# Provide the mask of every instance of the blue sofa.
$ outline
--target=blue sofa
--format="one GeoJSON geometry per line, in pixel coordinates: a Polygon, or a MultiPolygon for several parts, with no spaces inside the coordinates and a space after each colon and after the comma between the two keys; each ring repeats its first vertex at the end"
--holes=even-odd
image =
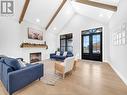
{"type": "Polygon", "coordinates": [[[61,51],[60,50],[60,55],[58,55],[60,56],[56,55],[57,51],[54,53],[50,54],[50,59],[53,59],[63,61],[68,57],[72,57],[73,55],[73,53],[69,51],[68,51],[66,56],[63,56],[63,53],[65,52],[61,51]]]}
{"type": "Polygon", "coordinates": [[[30,64],[23,68],[21,68],[19,64],[17,59],[9,58],[4,58],[0,59],[0,79],[5,87],[9,94],[10,95],[11,95],[18,90],[22,89],[24,87],[36,80],[41,78],[43,75],[43,64],[30,64]]]}

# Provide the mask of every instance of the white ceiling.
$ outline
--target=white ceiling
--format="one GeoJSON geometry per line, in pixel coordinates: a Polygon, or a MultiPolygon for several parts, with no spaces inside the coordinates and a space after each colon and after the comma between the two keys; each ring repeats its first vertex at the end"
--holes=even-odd
{"type": "Polygon", "coordinates": [[[68,25],[68,20],[69,22],[72,17],[74,13],[74,11],[71,4],[69,0],[68,0],[65,5],[64,5],[62,9],[54,20],[50,26],[48,30],[48,31],[52,32],[51,31],[55,33],[57,33],[61,31],[64,27],[67,23],[68,25]]]}
{"type": "MultiPolygon", "coordinates": [[[[52,29],[57,28],[54,30],[60,30],[60,28],[66,24],[71,18],[74,12],[76,12],[86,17],[86,16],[95,20],[97,20],[106,23],[110,20],[110,18],[113,14],[114,12],[107,10],[99,8],[94,7],[87,5],[79,3],[73,1],[70,3],[71,0],[68,0],[68,1],[60,12],[59,14],[54,21],[50,27],[52,27],[52,29]]],[[[48,23],[51,19],[55,12],[61,4],[62,0],[30,0],[30,4],[29,5],[26,13],[24,18],[24,22],[25,20],[32,23],[33,23],[42,27],[45,28],[48,23]],[[41,21],[36,21],[37,19],[41,21]]],[[[25,2],[25,0],[14,0],[15,2],[15,15],[19,20],[19,17],[21,13],[23,6],[25,2]]],[[[95,0],[93,1],[104,3],[109,3],[113,5],[117,5],[119,0],[95,0]]]]}
{"type": "MultiPolygon", "coordinates": [[[[99,21],[103,23],[105,23],[109,22],[109,21],[112,16],[114,12],[104,9],[95,7],[88,5],[87,5],[80,3],[72,1],[73,2],[71,2],[73,7],[75,11],[81,15],[86,16],[95,20],[99,21]]],[[[105,0],[95,0],[98,1],[107,1],[105,0]]],[[[114,0],[110,0],[108,1],[112,1],[114,0]]]]}
{"type": "Polygon", "coordinates": [[[30,0],[30,3],[28,8],[24,19],[32,23],[39,25],[41,25],[43,28],[46,27],[46,26],[54,14],[56,10],[57,10],[60,5],[62,1],[63,0],[30,0]],[[38,21],[36,22],[37,19],[41,20],[39,21],[41,22],[38,21]]]}
{"type": "MultiPolygon", "coordinates": [[[[20,16],[24,3],[25,0],[13,0],[14,2],[14,15],[12,16],[7,16],[8,18],[12,18],[18,20],[20,16]]],[[[1,16],[0,15],[0,17],[1,17],[1,16]]],[[[6,16],[5,15],[5,17],[6,17],[6,16]]]]}

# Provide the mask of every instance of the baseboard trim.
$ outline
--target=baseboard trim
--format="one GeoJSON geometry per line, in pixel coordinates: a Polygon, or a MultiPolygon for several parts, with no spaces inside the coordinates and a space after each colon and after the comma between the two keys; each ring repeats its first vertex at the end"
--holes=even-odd
{"type": "Polygon", "coordinates": [[[127,81],[122,75],[113,65],[108,63],[116,73],[120,78],[127,87],[127,81]]]}
{"type": "Polygon", "coordinates": [[[103,59],[103,62],[106,63],[112,63],[108,60],[103,59]]]}

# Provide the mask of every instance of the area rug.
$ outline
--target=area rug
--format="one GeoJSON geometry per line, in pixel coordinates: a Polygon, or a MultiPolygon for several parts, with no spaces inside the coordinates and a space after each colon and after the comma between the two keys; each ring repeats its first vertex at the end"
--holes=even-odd
{"type": "Polygon", "coordinates": [[[48,85],[55,86],[57,81],[60,79],[61,79],[60,76],[53,74],[47,74],[49,75],[45,75],[42,79],[43,82],[48,85]]]}
{"type": "Polygon", "coordinates": [[[41,79],[42,82],[43,80],[43,84],[44,83],[51,86],[55,86],[57,82],[61,79],[62,79],[60,75],[59,74],[55,74],[54,70],[54,66],[55,62],[56,61],[52,60],[48,59],[50,60],[45,60],[41,62],[44,64],[44,75],[41,79]]]}

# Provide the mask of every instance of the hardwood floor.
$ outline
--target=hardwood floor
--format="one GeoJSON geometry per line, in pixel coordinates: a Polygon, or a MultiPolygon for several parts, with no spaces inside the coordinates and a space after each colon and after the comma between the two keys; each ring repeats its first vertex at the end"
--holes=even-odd
{"type": "MultiPolygon", "coordinates": [[[[67,76],[64,80],[59,80],[55,86],[52,86],[44,84],[42,81],[36,81],[31,84],[30,85],[15,93],[14,95],[127,95],[127,87],[121,80],[108,64],[102,63],[101,65],[101,63],[85,61],[79,61],[76,69],[71,76],[67,76]]],[[[7,95],[1,83],[0,84],[0,95],[7,95]]]]}

